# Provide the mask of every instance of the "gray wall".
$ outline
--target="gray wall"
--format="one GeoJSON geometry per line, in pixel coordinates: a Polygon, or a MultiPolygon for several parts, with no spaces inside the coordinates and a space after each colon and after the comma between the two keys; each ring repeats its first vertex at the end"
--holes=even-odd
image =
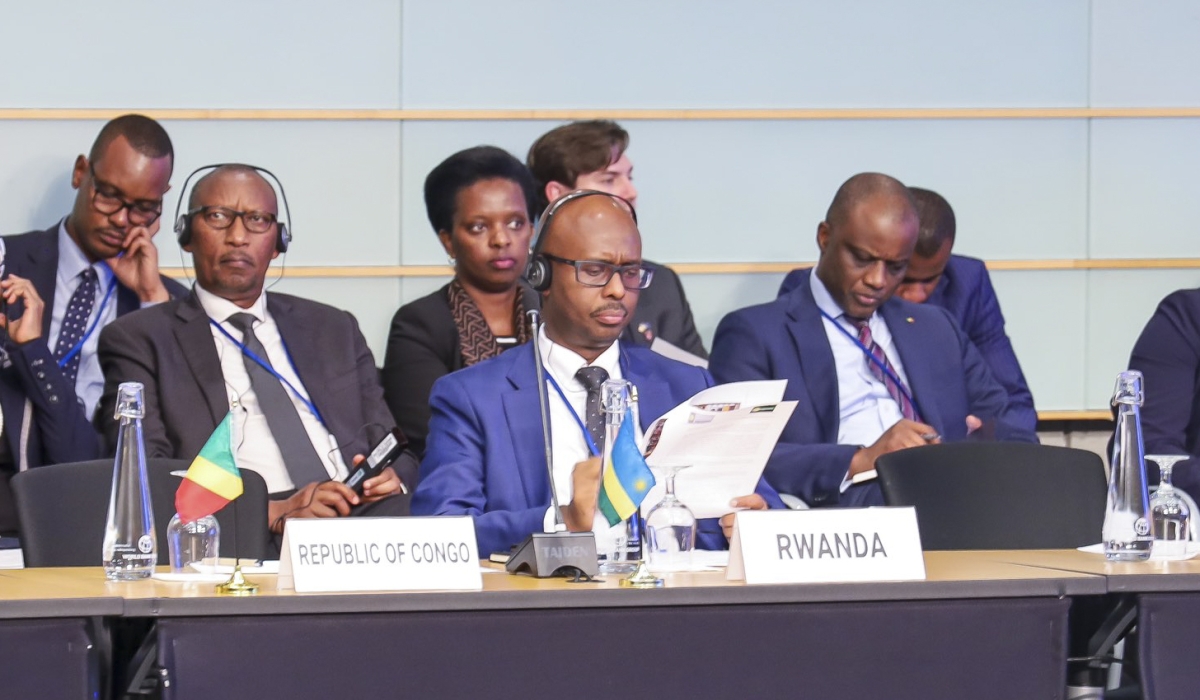
{"type": "MultiPolygon", "coordinates": [[[[1200,4],[1184,0],[1132,3],[1115,0],[1011,0],[1005,3],[922,0],[830,3],[810,1],[616,0],[600,5],[550,0],[400,2],[394,0],[168,3],[132,0],[113,5],[49,0],[10,7],[0,28],[0,109],[515,109],[1200,107],[1200,4]]],[[[945,194],[959,214],[959,251],[991,260],[1085,260],[1107,258],[1200,258],[1195,226],[1200,205],[1190,173],[1200,154],[1200,119],[999,119],[885,120],[629,120],[647,257],[666,262],[774,262],[815,258],[815,227],[839,182],[859,170],[881,170],[945,194]]],[[[176,193],[187,171],[211,161],[238,160],[270,167],[287,185],[296,239],[287,267],[444,264],[445,260],[422,211],[421,183],[430,168],[454,149],[490,142],[523,156],[532,140],[558,121],[465,119],[455,120],[173,120],[165,123],[177,145],[176,193]]],[[[1196,286],[1196,270],[1063,270],[994,271],[1009,329],[1041,410],[1101,408],[1137,334],[1159,299],[1175,287],[1196,286]]],[[[75,155],[87,149],[103,119],[17,118],[5,111],[0,131],[0,232],[50,226],[70,206],[69,169],[75,155]]],[[[394,308],[444,283],[438,278],[288,278],[274,288],[323,299],[355,312],[378,358],[394,308]]],[[[684,282],[706,340],[724,312],[773,297],[780,274],[685,275],[684,282]]],[[[165,266],[181,264],[169,230],[157,238],[165,266]]]]}

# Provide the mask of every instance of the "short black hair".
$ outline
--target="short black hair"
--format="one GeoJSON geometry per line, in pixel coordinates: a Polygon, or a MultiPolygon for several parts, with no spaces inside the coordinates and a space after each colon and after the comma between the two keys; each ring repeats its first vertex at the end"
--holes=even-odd
{"type": "Polygon", "coordinates": [[[480,181],[492,179],[506,179],[519,185],[525,198],[527,214],[530,221],[534,221],[537,198],[537,189],[529,169],[519,160],[505,150],[492,146],[477,146],[454,153],[436,166],[428,175],[424,184],[424,198],[428,218],[435,232],[451,231],[457,206],[457,197],[460,192],[480,181]]]}
{"type": "Polygon", "coordinates": [[[129,114],[112,119],[104,125],[95,140],[89,153],[89,160],[94,163],[111,143],[119,137],[124,137],[133,149],[139,153],[153,159],[167,157],[171,159],[173,168],[174,151],[171,140],[165,129],[155,120],[139,114],[129,114]]]}
{"type": "Polygon", "coordinates": [[[956,232],[956,218],[953,210],[945,198],[936,192],[918,187],[909,187],[914,198],[919,221],[919,230],[915,254],[924,258],[930,258],[936,255],[947,241],[954,242],[956,232]]]}
{"type": "Polygon", "coordinates": [[[825,221],[831,228],[838,228],[850,213],[862,202],[874,196],[884,194],[895,195],[906,199],[915,212],[916,204],[912,192],[897,179],[882,173],[866,172],[854,175],[841,185],[827,211],[825,221]]]}

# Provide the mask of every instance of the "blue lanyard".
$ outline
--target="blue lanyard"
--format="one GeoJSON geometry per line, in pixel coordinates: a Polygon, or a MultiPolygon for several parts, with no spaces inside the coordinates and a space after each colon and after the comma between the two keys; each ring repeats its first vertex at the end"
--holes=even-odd
{"type": "Polygon", "coordinates": [[[915,409],[917,404],[901,379],[871,352],[856,336],[852,334],[841,324],[822,309],[819,309],[822,316],[829,320],[844,335],[848,338],[863,352],[869,363],[873,363],[883,371],[896,385],[898,389],[915,409]]]}
{"type": "MultiPolygon", "coordinates": [[[[210,317],[209,322],[240,349],[242,353],[268,372],[292,392],[313,414],[325,429],[329,432],[329,428],[314,403],[305,396],[285,378],[276,371],[271,364],[248,348],[244,343],[236,339],[217,322],[210,317]]],[[[285,355],[295,372],[295,365],[285,343],[283,343],[285,355]]]]}
{"type": "Polygon", "coordinates": [[[561,388],[550,373],[547,372],[545,376],[551,385],[556,391],[562,400],[564,404],[571,413],[586,440],[591,456],[601,456],[601,452],[592,437],[584,422],[572,406],[561,388]]]}
{"type": "Polygon", "coordinates": [[[81,350],[89,338],[95,331],[98,326],[100,321],[103,316],[104,310],[114,293],[117,282],[115,274],[109,284],[98,311],[82,337],[57,363],[60,369],[65,367],[81,350]]]}

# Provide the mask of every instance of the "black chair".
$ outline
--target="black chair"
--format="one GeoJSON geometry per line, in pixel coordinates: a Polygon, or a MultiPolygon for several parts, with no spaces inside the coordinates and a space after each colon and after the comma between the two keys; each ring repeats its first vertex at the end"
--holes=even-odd
{"type": "MultiPolygon", "coordinates": [[[[11,482],[15,498],[25,564],[29,567],[69,566],[97,566],[101,564],[103,542],[114,463],[109,459],[40,467],[16,474],[11,482]]],[[[220,555],[262,559],[271,557],[273,550],[267,525],[267,492],[264,480],[256,472],[241,470],[244,494],[216,514],[221,530],[220,555]]],[[[188,469],[188,461],[151,459],[146,462],[158,544],[158,564],[163,565],[170,563],[166,533],[169,521],[175,513],[174,496],[181,479],[170,472],[188,469]]]]}
{"type": "Polygon", "coordinates": [[[976,443],[969,442],[918,447],[895,452],[879,458],[876,465],[886,505],[915,507],[923,550],[1074,548],[1100,542],[1106,505],[1107,487],[1103,462],[1097,454],[1078,449],[1023,443],[976,443]]]}

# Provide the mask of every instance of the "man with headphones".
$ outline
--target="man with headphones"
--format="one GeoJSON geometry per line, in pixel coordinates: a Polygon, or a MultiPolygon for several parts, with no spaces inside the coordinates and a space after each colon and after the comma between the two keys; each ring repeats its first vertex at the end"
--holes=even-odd
{"type": "MultiPolygon", "coordinates": [[[[615,534],[597,508],[601,463],[588,444],[603,442],[594,432],[598,386],[607,378],[628,380],[637,388],[639,429],[644,431],[660,416],[714,382],[706,371],[661,356],[620,339],[655,271],[642,262],[640,235],[630,206],[623,198],[584,189],[565,195],[550,206],[540,221],[527,276],[530,283],[541,295],[544,323],[538,335],[548,383],[557,390],[548,390],[554,482],[564,520],[571,531],[595,531],[602,550],[615,534]]],[[[432,413],[420,484],[412,502],[414,515],[473,515],[480,552],[504,551],[553,522],[532,344],[527,343],[492,359],[442,377],[434,384],[430,400],[432,413]]],[[[729,494],[740,508],[765,508],[780,501],[764,481],[758,494],[729,494]]],[[[706,548],[723,548],[722,526],[733,526],[729,516],[721,521],[701,521],[699,543],[706,548]]]]}
{"type": "MultiPolygon", "coordinates": [[[[135,381],[145,384],[144,435],[148,456],[192,459],[227,413],[233,412],[233,451],[240,467],[259,472],[272,496],[269,510],[271,530],[280,533],[287,518],[407,514],[406,487],[399,474],[415,480],[417,459],[406,452],[395,466],[365,481],[361,496],[343,483],[349,470],[395,424],[386,405],[373,358],[352,314],[308,299],[263,291],[270,262],[288,249],[291,239],[286,222],[279,221],[274,176],[262,169],[240,164],[225,164],[203,168],[176,227],[181,247],[193,255],[196,283],[191,295],[118,320],[101,333],[100,358],[107,379],[100,410],[111,412],[120,382],[135,381]]],[[[116,438],[116,426],[106,432],[111,447],[116,438]]]]}

